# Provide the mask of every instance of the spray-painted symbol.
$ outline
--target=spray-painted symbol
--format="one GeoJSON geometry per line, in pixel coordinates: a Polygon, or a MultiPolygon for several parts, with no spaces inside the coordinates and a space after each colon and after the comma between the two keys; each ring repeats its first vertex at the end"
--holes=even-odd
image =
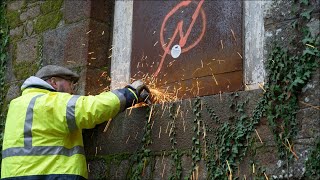
{"type": "Polygon", "coordinates": [[[181,52],[181,47],[178,45],[174,45],[171,50],[171,56],[174,58],[178,58],[180,56],[181,52]]]}
{"type": "MultiPolygon", "coordinates": [[[[181,53],[187,52],[198,44],[202,38],[205,32],[206,28],[206,18],[205,13],[202,7],[204,0],[200,0],[202,1],[199,1],[196,9],[193,15],[192,16],[192,21],[187,30],[186,34],[184,34],[183,29],[183,20],[179,21],[173,34],[167,46],[164,40],[164,30],[167,22],[169,18],[177,12],[181,7],[185,7],[189,6],[191,2],[197,3],[197,1],[183,1],[181,2],[172,9],[165,17],[161,27],[160,34],[160,38],[161,46],[163,47],[164,53],[161,58],[160,63],[154,75],[156,77],[159,73],[163,65],[166,55],[170,53],[170,48],[175,39],[179,32],[180,41],[179,39],[179,45],[181,49],[181,53]],[[202,24],[202,28],[201,33],[195,41],[189,45],[190,46],[185,47],[186,44],[191,31],[199,15],[200,14],[201,14],[202,24]]],[[[174,56],[177,54],[173,55],[172,54],[170,55],[174,56]]]]}

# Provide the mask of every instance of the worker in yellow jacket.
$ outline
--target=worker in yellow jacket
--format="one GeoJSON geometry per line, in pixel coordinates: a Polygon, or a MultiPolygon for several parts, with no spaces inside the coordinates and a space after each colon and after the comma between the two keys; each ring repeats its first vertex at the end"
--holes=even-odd
{"type": "Polygon", "coordinates": [[[5,128],[2,156],[1,178],[6,179],[24,179],[22,180],[35,179],[88,179],[87,168],[83,145],[82,129],[93,128],[97,124],[101,123],[115,116],[122,111],[138,102],[142,102],[141,92],[149,91],[146,85],[140,80],[136,81],[124,88],[102,93],[95,96],[85,96],[73,95],[73,84],[80,78],[77,74],[66,68],[53,65],[49,65],[40,69],[35,75],[25,80],[22,86],[22,96],[11,101],[8,112],[5,128]]]}

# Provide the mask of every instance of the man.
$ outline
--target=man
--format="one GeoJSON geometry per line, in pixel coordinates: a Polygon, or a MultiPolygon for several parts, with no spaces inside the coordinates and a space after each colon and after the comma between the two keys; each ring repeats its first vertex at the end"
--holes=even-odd
{"type": "Polygon", "coordinates": [[[25,80],[21,88],[23,95],[11,101],[7,117],[3,143],[1,176],[5,179],[66,179],[84,179],[88,178],[86,161],[84,153],[82,135],[82,129],[87,128],[93,128],[97,124],[101,123],[115,116],[122,111],[138,102],[142,101],[142,92],[149,92],[148,88],[139,80],[134,82],[125,88],[115,90],[111,92],[104,92],[95,96],[84,96],[72,95],[73,91],[73,84],[80,78],[77,74],[66,68],[53,65],[49,65],[40,69],[35,75],[25,80]]]}

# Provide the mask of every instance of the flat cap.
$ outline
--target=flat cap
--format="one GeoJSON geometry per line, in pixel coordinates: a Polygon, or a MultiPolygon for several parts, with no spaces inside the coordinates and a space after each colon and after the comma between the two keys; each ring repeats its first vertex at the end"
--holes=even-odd
{"type": "Polygon", "coordinates": [[[79,75],[71,71],[70,69],[63,67],[55,65],[48,65],[43,67],[34,75],[37,77],[45,80],[46,79],[52,77],[56,77],[69,78],[67,79],[74,81],[72,82],[77,82],[79,78],[79,75]]]}

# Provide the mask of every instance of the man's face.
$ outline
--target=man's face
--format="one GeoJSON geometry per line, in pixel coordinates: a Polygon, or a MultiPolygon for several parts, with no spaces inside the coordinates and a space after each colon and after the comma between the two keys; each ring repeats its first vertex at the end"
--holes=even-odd
{"type": "Polygon", "coordinates": [[[74,92],[74,84],[71,80],[67,80],[63,78],[59,77],[52,77],[49,82],[51,86],[52,85],[54,87],[57,92],[65,92],[71,94],[75,93],[74,92]]]}

